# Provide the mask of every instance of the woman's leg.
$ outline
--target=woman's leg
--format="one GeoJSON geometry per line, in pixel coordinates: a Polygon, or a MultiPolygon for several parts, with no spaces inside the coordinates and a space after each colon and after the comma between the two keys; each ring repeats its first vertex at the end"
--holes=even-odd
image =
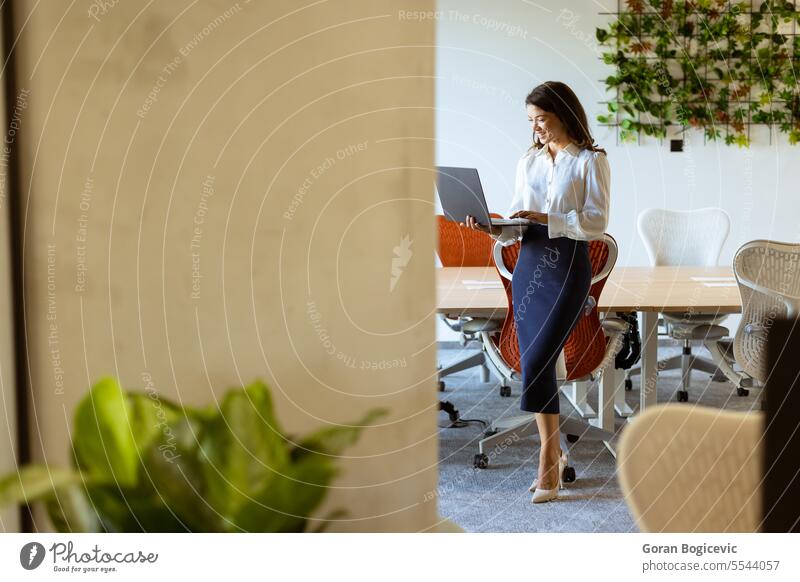
{"type": "Polygon", "coordinates": [[[559,477],[559,465],[558,461],[561,455],[559,427],[559,414],[536,413],[535,417],[541,441],[537,488],[542,489],[554,489],[558,487],[559,477]]]}

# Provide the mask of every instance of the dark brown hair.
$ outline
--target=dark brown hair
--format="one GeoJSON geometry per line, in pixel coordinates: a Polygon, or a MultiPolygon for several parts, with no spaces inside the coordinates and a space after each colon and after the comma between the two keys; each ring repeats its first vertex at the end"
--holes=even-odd
{"type": "MultiPolygon", "coordinates": [[[[548,81],[534,88],[526,98],[525,105],[532,105],[557,116],[565,127],[568,136],[575,145],[581,149],[587,149],[606,154],[605,150],[596,145],[590,132],[586,114],[575,93],[565,83],[554,81],[548,81]]],[[[541,148],[542,144],[538,143],[534,137],[534,142],[532,147],[541,148]]]]}

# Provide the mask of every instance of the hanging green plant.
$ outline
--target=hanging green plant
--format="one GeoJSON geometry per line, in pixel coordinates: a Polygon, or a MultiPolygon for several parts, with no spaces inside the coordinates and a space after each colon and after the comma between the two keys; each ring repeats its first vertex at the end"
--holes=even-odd
{"type": "Polygon", "coordinates": [[[605,103],[607,111],[596,116],[599,123],[617,128],[621,142],[637,141],[641,135],[665,138],[671,125],[685,131],[691,127],[703,131],[705,138],[745,147],[750,145],[749,127],[756,124],[774,126],[794,145],[800,142],[800,37],[800,6],[788,0],[754,0],[739,2],[724,0],[619,0],[616,19],[596,32],[598,43],[609,50],[603,53],[603,62],[616,68],[605,80],[606,88],[615,95],[605,103]]]}

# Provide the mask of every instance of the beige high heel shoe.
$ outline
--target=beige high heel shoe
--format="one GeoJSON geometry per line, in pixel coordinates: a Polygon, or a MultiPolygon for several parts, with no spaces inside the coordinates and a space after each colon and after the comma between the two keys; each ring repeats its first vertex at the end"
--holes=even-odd
{"type": "Polygon", "coordinates": [[[529,490],[533,492],[531,503],[544,503],[558,498],[558,493],[560,489],[564,489],[563,478],[564,471],[567,465],[568,458],[566,454],[562,452],[558,462],[559,477],[558,482],[558,487],[554,489],[537,489],[538,479],[535,478],[529,490]]]}

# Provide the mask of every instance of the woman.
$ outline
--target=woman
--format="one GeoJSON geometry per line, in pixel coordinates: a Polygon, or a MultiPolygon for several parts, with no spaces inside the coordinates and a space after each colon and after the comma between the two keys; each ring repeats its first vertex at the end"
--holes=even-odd
{"type": "MultiPolygon", "coordinates": [[[[610,170],[605,151],[595,145],[589,130],[585,112],[574,92],[566,84],[551,81],[539,85],[526,97],[526,108],[533,132],[533,145],[517,164],[515,194],[509,212],[510,218],[524,218],[533,222],[523,233],[519,257],[512,277],[512,297],[520,349],[523,389],[520,408],[535,413],[541,443],[538,474],[531,487],[533,504],[557,499],[567,458],[560,450],[558,389],[556,379],[556,362],[566,340],[581,316],[590,289],[591,269],[587,240],[602,238],[607,226],[609,204],[610,170]]],[[[487,232],[504,244],[513,244],[518,237],[513,228],[488,227],[476,223],[474,217],[467,216],[465,226],[487,232]]]]}

